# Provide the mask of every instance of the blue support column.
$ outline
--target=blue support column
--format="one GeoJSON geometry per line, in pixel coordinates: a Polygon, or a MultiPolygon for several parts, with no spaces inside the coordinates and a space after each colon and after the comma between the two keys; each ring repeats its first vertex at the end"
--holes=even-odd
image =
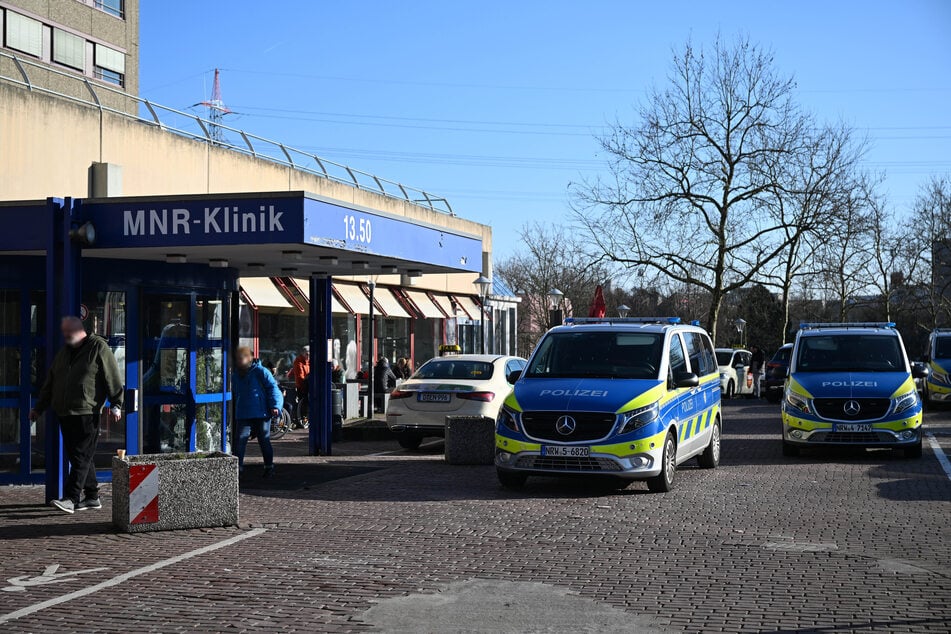
{"type": "MultiPolygon", "coordinates": [[[[69,233],[79,212],[79,203],[70,198],[60,199],[50,198],[48,202],[48,212],[52,217],[51,229],[47,246],[46,279],[47,322],[46,327],[46,369],[50,368],[55,354],[61,346],[60,319],[67,315],[78,315],[80,305],[81,255],[79,247],[70,240],[69,233]]],[[[58,420],[52,411],[48,411],[45,417],[46,483],[46,501],[61,498],[67,469],[58,420]]]]}
{"type": "Polygon", "coordinates": [[[311,276],[309,282],[310,309],[309,324],[311,359],[311,373],[309,377],[309,451],[311,455],[331,455],[333,434],[331,366],[328,356],[328,343],[332,338],[331,311],[331,277],[311,276]]]}

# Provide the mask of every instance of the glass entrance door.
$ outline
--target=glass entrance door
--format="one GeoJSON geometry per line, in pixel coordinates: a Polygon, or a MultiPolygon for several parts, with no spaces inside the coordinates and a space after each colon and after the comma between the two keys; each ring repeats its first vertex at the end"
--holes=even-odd
{"type": "Polygon", "coordinates": [[[230,443],[226,429],[228,393],[226,343],[229,339],[229,301],[227,297],[192,293],[147,293],[143,294],[141,314],[142,327],[141,400],[140,412],[142,453],[230,450],[230,443]]]}

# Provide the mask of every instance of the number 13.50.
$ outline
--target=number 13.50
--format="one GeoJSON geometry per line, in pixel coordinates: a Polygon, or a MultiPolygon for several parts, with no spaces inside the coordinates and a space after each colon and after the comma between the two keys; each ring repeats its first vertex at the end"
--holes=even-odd
{"type": "Polygon", "coordinates": [[[372,239],[372,234],[371,223],[369,219],[363,218],[358,219],[352,215],[345,215],[343,219],[345,227],[345,238],[348,240],[354,240],[363,243],[370,243],[372,239]]]}

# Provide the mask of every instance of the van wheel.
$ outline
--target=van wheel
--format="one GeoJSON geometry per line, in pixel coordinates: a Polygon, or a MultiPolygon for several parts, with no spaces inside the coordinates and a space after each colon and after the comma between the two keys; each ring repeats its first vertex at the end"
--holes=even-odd
{"type": "Polygon", "coordinates": [[[664,443],[664,447],[662,457],[662,467],[661,471],[658,475],[647,480],[647,484],[650,491],[655,493],[668,492],[672,489],[674,482],[676,470],[676,445],[672,434],[668,433],[664,443]]]}
{"type": "Polygon", "coordinates": [[[713,469],[717,467],[720,461],[721,447],[721,426],[719,418],[717,418],[712,428],[710,441],[707,447],[704,451],[698,458],[699,466],[704,469],[713,469]]]}
{"type": "Polygon", "coordinates": [[[413,451],[418,450],[422,442],[422,437],[417,435],[407,434],[400,434],[397,438],[399,445],[404,449],[413,451]]]}
{"type": "Polygon", "coordinates": [[[782,446],[782,455],[786,457],[796,457],[800,455],[800,448],[786,441],[783,441],[782,446]]]}
{"type": "Polygon", "coordinates": [[[923,453],[923,449],[922,440],[919,438],[918,442],[914,445],[903,449],[903,457],[906,459],[917,459],[921,458],[923,453]]]}
{"type": "Polygon", "coordinates": [[[735,395],[736,392],[734,383],[731,379],[728,383],[726,392],[724,396],[727,399],[732,399],[735,395]]]}
{"type": "Polygon", "coordinates": [[[524,487],[528,478],[527,474],[512,471],[502,470],[497,470],[497,476],[502,487],[511,490],[518,490],[524,487]]]}

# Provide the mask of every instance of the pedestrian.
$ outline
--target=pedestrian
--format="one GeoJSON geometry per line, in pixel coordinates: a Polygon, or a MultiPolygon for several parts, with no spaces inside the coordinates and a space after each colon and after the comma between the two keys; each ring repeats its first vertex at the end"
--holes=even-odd
{"type": "Polygon", "coordinates": [[[244,345],[236,349],[235,358],[235,370],[232,381],[232,388],[234,399],[235,433],[234,449],[239,461],[239,471],[243,471],[244,458],[247,444],[252,432],[256,435],[264,461],[264,477],[270,477],[274,472],[273,449],[270,439],[271,420],[278,416],[283,406],[283,397],[276,379],[260,362],[253,359],[252,350],[244,345]]]}
{"type": "Polygon", "coordinates": [[[309,383],[308,379],[311,370],[310,363],[310,345],[304,345],[296,358],[294,359],[291,374],[295,382],[296,391],[298,406],[298,416],[302,422],[308,418],[309,410],[309,383]]]}
{"type": "Polygon", "coordinates": [[[396,377],[403,381],[409,379],[412,373],[408,360],[401,356],[397,361],[395,371],[396,377]]]}
{"type": "Polygon", "coordinates": [[[385,395],[390,393],[396,386],[397,377],[391,368],[387,357],[380,357],[377,364],[374,369],[373,375],[376,405],[376,408],[381,411],[385,409],[384,405],[386,401],[385,395]]]}
{"type": "Polygon", "coordinates": [[[46,411],[51,408],[59,420],[64,450],[69,463],[69,471],[65,484],[63,498],[55,500],[51,503],[63,512],[72,513],[77,510],[102,509],[94,461],[100,429],[100,418],[107,401],[110,407],[107,415],[110,425],[121,420],[124,394],[124,385],[117,362],[106,340],[99,336],[86,333],[82,320],[72,315],[62,318],[61,331],[65,345],[55,356],[34,408],[29,415],[31,421],[35,421],[46,411]]]}
{"type": "Polygon", "coordinates": [[[758,346],[754,345],[751,349],[752,354],[750,362],[750,371],[752,375],[753,383],[753,398],[757,399],[761,398],[761,381],[765,367],[765,357],[763,352],[758,346]]]}

